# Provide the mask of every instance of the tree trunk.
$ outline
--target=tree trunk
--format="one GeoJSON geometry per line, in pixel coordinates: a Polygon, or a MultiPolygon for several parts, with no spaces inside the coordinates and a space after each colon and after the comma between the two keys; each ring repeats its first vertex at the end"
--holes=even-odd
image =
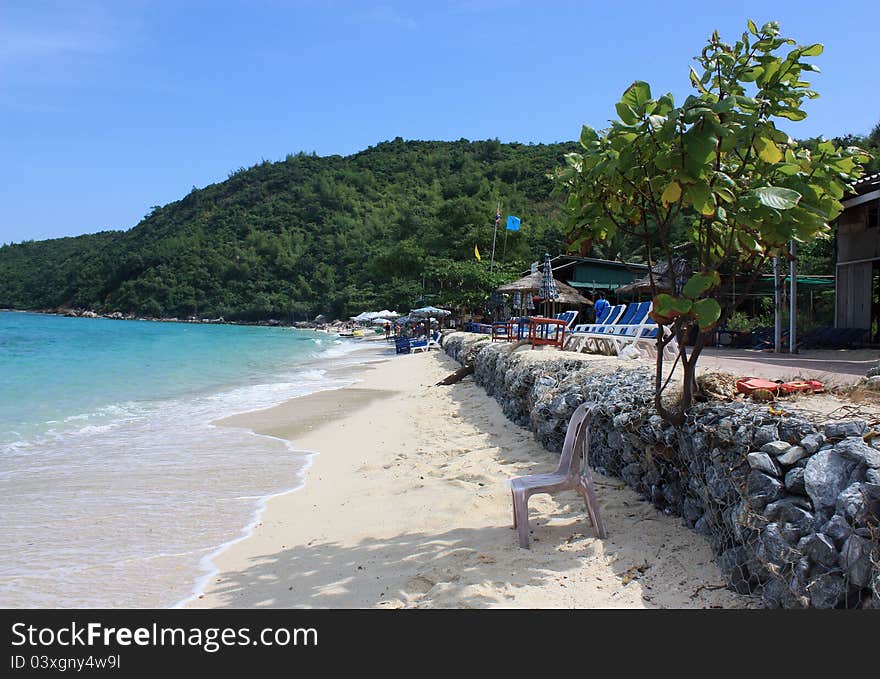
{"type": "Polygon", "coordinates": [[[655,383],[655,396],[654,401],[656,410],[661,417],[675,426],[680,427],[684,422],[686,412],[692,404],[694,396],[697,390],[696,377],[696,370],[697,360],[703,349],[706,335],[702,333],[698,333],[694,348],[688,357],[686,344],[687,326],[676,323],[673,327],[673,331],[676,336],[683,373],[682,380],[682,393],[679,402],[670,408],[665,407],[662,399],[663,383],[663,359],[662,344],[658,338],[655,383]]]}
{"type": "Polygon", "coordinates": [[[471,365],[460,368],[445,378],[434,385],[435,386],[446,385],[450,385],[458,382],[468,375],[472,374],[475,366],[471,365]]]}

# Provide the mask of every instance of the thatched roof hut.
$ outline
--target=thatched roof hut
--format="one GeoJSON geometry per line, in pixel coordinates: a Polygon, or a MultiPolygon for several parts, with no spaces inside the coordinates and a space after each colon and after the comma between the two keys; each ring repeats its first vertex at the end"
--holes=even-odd
{"type": "MultiPolygon", "coordinates": [[[[683,259],[675,259],[673,263],[673,275],[669,275],[669,264],[665,261],[655,264],[651,270],[653,275],[656,292],[662,292],[671,293],[676,289],[680,290],[690,277],[691,271],[689,264],[683,259]]],[[[638,295],[651,294],[651,279],[648,275],[627,285],[617,288],[616,293],[622,295],[633,294],[638,295]]]]}
{"type": "MultiPolygon", "coordinates": [[[[538,271],[515,281],[500,286],[497,291],[502,293],[527,292],[534,294],[540,289],[542,274],[538,271]]],[[[558,303],[569,305],[593,305],[593,302],[583,296],[574,288],[556,279],[557,290],[559,296],[554,301],[558,303]]]]}

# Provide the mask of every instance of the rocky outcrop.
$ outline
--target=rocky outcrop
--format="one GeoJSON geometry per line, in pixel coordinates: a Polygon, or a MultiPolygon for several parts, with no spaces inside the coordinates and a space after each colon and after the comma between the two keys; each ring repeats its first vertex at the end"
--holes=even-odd
{"type": "Polygon", "coordinates": [[[682,428],[673,427],[654,412],[652,371],[643,364],[563,352],[531,351],[469,333],[452,333],[443,338],[446,352],[464,364],[474,365],[474,379],[494,397],[511,420],[530,429],[548,450],[560,451],[571,412],[587,399],[598,404],[590,429],[591,463],[597,470],[620,478],[664,512],[679,515],[687,526],[705,535],[716,553],[718,564],[733,590],[762,597],[767,606],[791,608],[880,607],[880,551],[877,540],[880,518],[880,450],[863,438],[869,427],[861,420],[815,422],[798,415],[773,415],[766,406],[751,402],[713,401],[693,405],[682,428]]]}

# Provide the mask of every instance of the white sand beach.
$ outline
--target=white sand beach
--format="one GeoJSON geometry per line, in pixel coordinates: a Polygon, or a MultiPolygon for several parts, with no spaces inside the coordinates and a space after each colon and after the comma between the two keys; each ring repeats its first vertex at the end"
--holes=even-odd
{"type": "Polygon", "coordinates": [[[303,488],[271,499],[252,535],[230,546],[214,560],[219,571],[188,607],[279,608],[481,608],[485,607],[594,608],[736,608],[757,606],[757,601],[726,590],[706,539],[682,525],[681,518],[660,513],[618,480],[596,475],[597,493],[608,531],[607,540],[597,540],[575,493],[534,496],[530,502],[531,550],[520,549],[511,526],[511,498],[504,481],[513,476],[553,470],[557,458],[537,443],[530,432],[505,418],[498,403],[469,377],[454,386],[430,386],[460,366],[441,352],[391,357],[364,370],[355,386],[298,398],[271,409],[236,416],[221,423],[289,439],[298,448],[317,451],[303,488]]]}

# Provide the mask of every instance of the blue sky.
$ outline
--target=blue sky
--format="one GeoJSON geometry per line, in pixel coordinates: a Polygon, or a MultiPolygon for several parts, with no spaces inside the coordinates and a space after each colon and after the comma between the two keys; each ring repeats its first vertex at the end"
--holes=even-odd
{"type": "Polygon", "coordinates": [[[839,4],[809,0],[768,2],[591,2],[490,0],[385,2],[330,0],[71,0],[56,2],[0,1],[0,243],[133,227],[154,206],[175,200],[196,188],[225,179],[231,171],[300,151],[347,155],[398,135],[406,139],[487,139],[540,143],[576,139],[582,124],[605,127],[623,90],[635,79],[648,80],[656,94],[671,90],[679,101],[688,94],[688,66],[714,28],[732,41],[744,30],[746,18],[781,21],[783,33],[804,44],[823,42],[827,50],[816,61],[823,71],[811,79],[822,98],[805,103],[809,118],[786,128],[795,137],[868,132],[880,119],[880,90],[876,62],[876,27],[880,22],[880,3],[861,0],[839,4]]]}

